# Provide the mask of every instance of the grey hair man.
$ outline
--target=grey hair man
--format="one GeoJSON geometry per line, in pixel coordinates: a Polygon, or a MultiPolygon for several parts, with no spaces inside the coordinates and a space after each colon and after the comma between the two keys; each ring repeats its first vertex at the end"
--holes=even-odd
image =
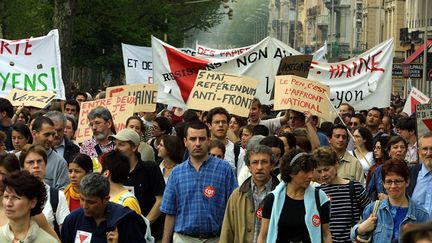
{"type": "Polygon", "coordinates": [[[93,158],[99,157],[103,154],[113,150],[115,145],[115,143],[107,138],[114,133],[115,135],[115,130],[112,116],[110,112],[107,108],[99,106],[91,110],[88,115],[89,125],[93,133],[93,137],[90,139],[83,142],[80,152],[88,155],[93,158]]]}
{"type": "Polygon", "coordinates": [[[49,118],[53,121],[54,125],[55,132],[54,137],[52,144],[57,153],[61,156],[67,161],[71,161],[80,151],[79,147],[64,136],[64,133],[67,122],[67,120],[63,112],[57,111],[51,111],[43,115],[49,118]]]}
{"type": "Polygon", "coordinates": [[[88,239],[88,242],[146,242],[145,237],[145,233],[147,227],[143,218],[127,207],[109,201],[109,181],[99,173],[91,173],[83,178],[80,184],[80,196],[81,208],[74,211],[65,219],[62,229],[62,242],[70,243],[75,242],[75,239],[88,239]]]}

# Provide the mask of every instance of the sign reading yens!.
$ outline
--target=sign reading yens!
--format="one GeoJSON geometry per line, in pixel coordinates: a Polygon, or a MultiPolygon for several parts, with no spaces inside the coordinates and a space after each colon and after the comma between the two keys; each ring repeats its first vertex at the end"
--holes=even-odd
{"type": "Polygon", "coordinates": [[[326,120],[330,120],[330,104],[327,98],[330,92],[330,90],[328,86],[300,77],[291,75],[284,76],[276,76],[274,108],[275,110],[292,109],[300,112],[309,111],[312,115],[316,115],[326,120]]]}
{"type": "Polygon", "coordinates": [[[229,112],[238,116],[247,117],[254,97],[257,91],[258,81],[251,78],[229,74],[201,70],[198,74],[193,88],[190,94],[187,104],[188,108],[208,111],[212,108],[217,107],[224,107],[229,112]]]}
{"type": "Polygon", "coordinates": [[[131,85],[126,85],[110,87],[106,89],[107,97],[128,96],[132,96],[136,98],[136,102],[134,108],[134,112],[152,112],[156,110],[157,89],[158,89],[157,85],[153,84],[129,84],[131,85]]]}
{"type": "Polygon", "coordinates": [[[92,137],[92,130],[90,126],[89,121],[87,117],[91,110],[97,107],[104,107],[108,109],[111,113],[116,130],[119,131],[125,128],[127,118],[133,114],[135,103],[135,97],[127,96],[120,96],[114,97],[81,103],[79,119],[78,124],[78,128],[76,132],[76,141],[80,143],[92,137]]]}
{"type": "Polygon", "coordinates": [[[52,92],[44,91],[25,91],[17,89],[14,89],[9,92],[7,97],[5,98],[10,101],[13,106],[31,106],[39,108],[43,108],[53,100],[56,96],[56,94],[52,92]]]}
{"type": "Polygon", "coordinates": [[[15,88],[27,91],[50,91],[55,93],[57,99],[65,99],[65,92],[61,74],[61,63],[59,43],[59,36],[57,30],[52,30],[45,36],[34,38],[19,40],[10,40],[0,39],[0,96],[6,96],[9,91],[15,88]]]}

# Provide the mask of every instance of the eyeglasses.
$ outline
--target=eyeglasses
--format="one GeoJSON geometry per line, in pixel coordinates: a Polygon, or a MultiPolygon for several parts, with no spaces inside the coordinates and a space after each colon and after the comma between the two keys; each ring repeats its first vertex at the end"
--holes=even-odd
{"type": "Polygon", "coordinates": [[[93,121],[95,122],[90,122],[89,125],[91,127],[93,127],[93,125],[98,126],[102,125],[100,124],[105,124],[105,122],[99,121],[93,121]]]}
{"type": "Polygon", "coordinates": [[[430,152],[432,152],[432,147],[422,147],[420,148],[421,152],[425,153],[430,152]]]}
{"type": "Polygon", "coordinates": [[[400,186],[404,181],[405,180],[401,180],[395,179],[397,180],[386,180],[385,179],[384,184],[390,186],[394,183],[396,186],[400,186]]]}
{"type": "Polygon", "coordinates": [[[222,156],[220,155],[218,155],[210,153],[210,155],[214,156],[220,159],[222,159],[222,156]]]}

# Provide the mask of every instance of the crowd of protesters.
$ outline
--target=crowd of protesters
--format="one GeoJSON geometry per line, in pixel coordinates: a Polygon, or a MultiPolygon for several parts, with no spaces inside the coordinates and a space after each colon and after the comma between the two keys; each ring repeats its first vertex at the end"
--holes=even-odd
{"type": "MultiPolygon", "coordinates": [[[[417,134],[415,114],[409,116],[400,111],[400,104],[382,108],[372,107],[368,110],[357,111],[349,104],[341,103],[336,120],[322,122],[307,111],[286,110],[278,113],[254,98],[248,118],[232,115],[222,107],[213,107],[207,111],[189,110],[158,104],[156,111],[133,114],[126,120],[126,128],[116,131],[111,112],[105,107],[94,107],[87,116],[93,137],[81,143],[75,140],[81,103],[92,100],[91,96],[84,92],[76,92],[70,100],[55,101],[43,109],[32,107],[13,107],[7,99],[0,98],[0,190],[2,201],[0,209],[0,242],[186,242],[227,243],[254,242],[432,242],[432,132],[417,134]]],[[[103,92],[94,99],[105,98],[103,92]]]]}

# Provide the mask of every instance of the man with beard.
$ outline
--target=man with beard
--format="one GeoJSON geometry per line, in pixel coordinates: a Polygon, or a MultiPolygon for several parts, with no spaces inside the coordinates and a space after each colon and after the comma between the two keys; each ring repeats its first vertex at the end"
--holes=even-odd
{"type": "Polygon", "coordinates": [[[101,157],[103,154],[113,150],[115,146],[114,141],[109,140],[108,137],[113,134],[115,134],[115,130],[113,121],[112,116],[110,112],[107,108],[103,107],[96,107],[90,111],[88,115],[89,125],[93,132],[93,136],[91,139],[84,141],[81,147],[80,152],[86,154],[92,158],[92,159],[101,157]]]}
{"type": "Polygon", "coordinates": [[[409,185],[407,189],[407,194],[411,197],[413,201],[422,206],[426,209],[429,214],[431,220],[432,218],[432,190],[429,189],[432,188],[432,132],[428,132],[421,136],[419,140],[419,148],[418,150],[420,163],[415,165],[410,168],[410,181],[409,185]]]}
{"type": "Polygon", "coordinates": [[[223,220],[226,203],[233,190],[237,187],[237,182],[231,167],[228,163],[214,156],[209,156],[208,151],[210,136],[209,128],[203,122],[193,122],[186,125],[184,142],[189,154],[189,158],[174,168],[167,182],[160,209],[166,216],[162,243],[166,243],[171,242],[172,238],[174,243],[185,242],[201,242],[214,243],[219,242],[219,235],[223,220]]]}

